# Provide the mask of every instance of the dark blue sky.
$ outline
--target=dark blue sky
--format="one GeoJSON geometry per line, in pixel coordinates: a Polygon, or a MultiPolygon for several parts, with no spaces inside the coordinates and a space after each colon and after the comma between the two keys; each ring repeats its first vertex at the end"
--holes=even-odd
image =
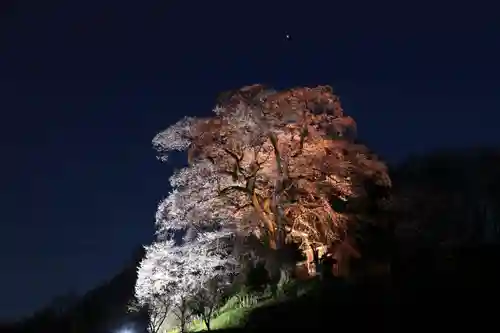
{"type": "Polygon", "coordinates": [[[1,272],[0,277],[0,318],[12,318],[27,314],[43,305],[56,295],[73,290],[82,293],[116,273],[138,245],[151,241],[156,204],[167,192],[171,167],[156,161],[150,142],[155,134],[182,116],[208,114],[218,92],[261,81],[280,88],[304,84],[332,84],[341,95],[346,111],[357,120],[362,138],[376,151],[391,160],[399,160],[411,153],[429,151],[436,148],[500,143],[500,65],[499,28],[496,8],[479,8],[476,2],[463,7],[451,2],[428,6],[421,2],[414,9],[407,2],[400,6],[377,4],[340,5],[333,1],[292,2],[288,1],[126,1],[108,0],[36,1],[4,0],[0,5],[0,127],[2,162],[0,166],[0,197],[2,216],[0,239],[1,272]]]}

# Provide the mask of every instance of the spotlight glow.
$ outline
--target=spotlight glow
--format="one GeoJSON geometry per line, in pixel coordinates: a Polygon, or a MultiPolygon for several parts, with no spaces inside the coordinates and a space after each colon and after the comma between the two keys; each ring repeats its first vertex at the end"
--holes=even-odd
{"type": "Polygon", "coordinates": [[[116,330],[114,333],[136,333],[135,329],[129,325],[125,326],[124,326],[116,330]]]}

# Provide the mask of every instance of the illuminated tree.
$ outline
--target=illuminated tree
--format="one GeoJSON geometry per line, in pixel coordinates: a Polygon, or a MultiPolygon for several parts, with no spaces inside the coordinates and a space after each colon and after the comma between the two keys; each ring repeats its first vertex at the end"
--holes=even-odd
{"type": "Polygon", "coordinates": [[[300,88],[277,92],[266,90],[262,85],[254,85],[225,96],[215,108],[213,118],[185,118],[157,135],[153,141],[163,161],[172,150],[187,150],[190,166],[176,173],[171,180],[174,191],[159,207],[157,219],[161,231],[194,225],[199,228],[208,221],[216,220],[234,233],[254,235],[267,242],[271,248],[281,248],[285,243],[293,241],[306,248],[311,244],[327,244],[345,238],[347,231],[360,217],[359,213],[345,209],[356,207],[368,197],[366,186],[367,182],[383,187],[391,186],[385,164],[377,159],[366,147],[355,143],[356,125],[352,118],[344,114],[338,97],[333,94],[330,87],[300,88]]]}
{"type": "Polygon", "coordinates": [[[286,255],[287,244],[296,243],[306,250],[312,245],[328,245],[337,240],[345,240],[348,232],[356,228],[360,221],[367,220],[366,204],[371,193],[367,184],[377,187],[390,187],[385,164],[377,159],[367,148],[355,141],[356,125],[353,119],[344,114],[338,98],[329,87],[301,88],[277,92],[255,85],[224,95],[220,100],[212,117],[199,119],[186,117],[156,136],[153,141],[161,159],[166,160],[170,152],[187,150],[189,166],[175,172],[170,179],[172,191],[159,205],[156,217],[157,241],[146,249],[146,256],[139,268],[136,289],[136,298],[141,305],[153,304],[156,296],[168,297],[178,314],[183,330],[190,299],[195,299],[207,290],[208,283],[238,273],[239,268],[233,251],[237,240],[245,240],[239,244],[251,244],[250,239],[258,239],[261,253],[264,248],[270,249],[271,279],[277,278],[276,269],[282,262],[280,254],[286,255]],[[179,245],[172,239],[179,231],[188,232],[179,245]]]}
{"type": "MultiPolygon", "coordinates": [[[[140,306],[148,306],[153,313],[162,313],[157,307],[163,308],[165,303],[158,304],[158,300],[168,300],[169,307],[178,315],[182,325],[184,325],[187,313],[186,305],[188,300],[198,294],[212,279],[223,278],[233,273],[237,265],[228,255],[225,245],[219,241],[228,234],[218,231],[199,233],[194,239],[181,245],[176,245],[174,240],[164,240],[156,242],[146,248],[146,255],[139,267],[135,291],[135,297],[140,306]]],[[[158,319],[151,316],[150,321],[158,319]]],[[[151,323],[157,328],[156,323],[151,323]]]]}

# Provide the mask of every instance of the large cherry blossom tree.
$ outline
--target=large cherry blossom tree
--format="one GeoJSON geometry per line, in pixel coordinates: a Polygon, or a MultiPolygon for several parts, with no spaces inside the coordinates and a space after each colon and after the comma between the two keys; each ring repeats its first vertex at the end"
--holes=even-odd
{"type": "Polygon", "coordinates": [[[171,151],[187,151],[189,165],[175,172],[170,181],[172,191],[159,205],[156,217],[157,241],[146,249],[146,256],[139,268],[135,295],[141,304],[151,304],[153,295],[168,295],[174,304],[185,306],[185,299],[195,294],[211,280],[237,272],[238,264],[230,249],[234,239],[255,238],[270,248],[272,253],[284,253],[286,243],[298,243],[304,250],[312,245],[326,245],[345,238],[352,225],[362,217],[359,211],[349,211],[345,206],[356,207],[367,198],[366,181],[382,187],[391,186],[385,164],[366,148],[355,141],[356,125],[352,118],[345,115],[338,98],[329,87],[300,88],[276,92],[255,84],[224,96],[215,108],[212,117],[202,118],[185,117],[156,136],[153,141],[161,160],[167,160],[171,151]],[[176,242],[172,237],[178,231],[189,231],[181,242],[176,242]]]}
{"type": "Polygon", "coordinates": [[[359,214],[349,214],[333,207],[332,202],[349,202],[353,206],[367,196],[364,185],[368,179],[379,186],[391,186],[385,164],[365,147],[355,142],[356,124],[352,118],[344,114],[338,97],[334,95],[330,87],[304,88],[293,89],[280,92],[269,91],[259,84],[242,89],[226,98],[214,108],[214,116],[207,118],[185,118],[157,135],[153,141],[163,161],[175,150],[187,150],[190,166],[176,173],[171,180],[175,190],[159,207],[157,219],[160,231],[170,228],[172,221],[184,225],[197,225],[215,219],[236,232],[255,235],[268,241],[271,248],[278,248],[290,241],[298,242],[304,247],[314,243],[327,244],[344,237],[351,221],[355,220],[359,214]]]}

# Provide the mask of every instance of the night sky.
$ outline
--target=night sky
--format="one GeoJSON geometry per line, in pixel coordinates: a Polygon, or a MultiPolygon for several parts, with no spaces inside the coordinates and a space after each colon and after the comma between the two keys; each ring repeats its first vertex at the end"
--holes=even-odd
{"type": "Polygon", "coordinates": [[[339,5],[337,1],[180,1],[56,0],[38,1],[2,0],[0,4],[0,90],[1,130],[0,198],[2,218],[0,229],[0,319],[13,318],[26,315],[50,301],[55,296],[73,291],[81,294],[116,274],[130,258],[137,247],[152,241],[156,204],[168,191],[168,180],[173,166],[158,162],[150,142],[154,135],[184,115],[208,115],[219,92],[253,83],[266,83],[279,89],[301,85],[331,84],[340,95],[347,113],[356,119],[362,140],[387,160],[397,161],[412,153],[430,151],[436,148],[500,144],[500,31],[497,8],[479,8],[476,0],[465,7],[446,1],[428,6],[421,2],[401,2],[401,7],[368,1],[339,5]]]}

